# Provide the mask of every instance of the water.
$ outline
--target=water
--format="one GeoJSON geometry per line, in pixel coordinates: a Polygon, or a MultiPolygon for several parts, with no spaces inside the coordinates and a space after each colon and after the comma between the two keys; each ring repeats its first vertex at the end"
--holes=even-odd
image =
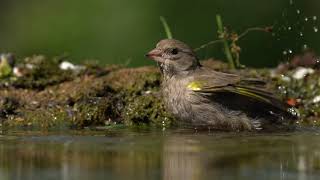
{"type": "Polygon", "coordinates": [[[302,133],[302,132],[275,134],[222,133],[175,131],[153,132],[121,131],[113,132],[57,134],[13,133],[0,137],[0,179],[46,180],[52,179],[73,180],[92,179],[96,180],[103,179],[186,179],[217,179],[221,180],[230,179],[320,179],[320,138],[319,133],[315,132],[302,133]]]}

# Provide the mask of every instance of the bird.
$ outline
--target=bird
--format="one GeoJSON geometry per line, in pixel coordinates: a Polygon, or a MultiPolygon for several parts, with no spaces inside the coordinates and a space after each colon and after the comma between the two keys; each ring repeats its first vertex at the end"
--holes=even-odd
{"type": "Polygon", "coordinates": [[[178,125],[185,128],[208,129],[226,131],[269,131],[291,129],[295,115],[288,110],[289,106],[283,102],[271,92],[266,90],[263,86],[266,82],[256,79],[252,79],[244,78],[239,75],[221,72],[202,66],[193,49],[183,42],[175,39],[164,39],[157,43],[156,48],[147,53],[145,56],[157,62],[162,75],[161,90],[166,110],[174,116],[178,121],[178,125]]]}

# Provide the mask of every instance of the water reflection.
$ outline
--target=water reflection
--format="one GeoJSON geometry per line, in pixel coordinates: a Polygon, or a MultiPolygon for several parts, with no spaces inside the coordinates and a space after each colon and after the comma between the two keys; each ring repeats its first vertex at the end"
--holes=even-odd
{"type": "Polygon", "coordinates": [[[282,136],[232,137],[222,137],[217,139],[213,137],[206,137],[191,139],[189,144],[185,139],[177,138],[176,141],[172,141],[173,136],[167,145],[167,149],[171,149],[164,158],[165,164],[165,179],[236,179],[317,179],[319,178],[320,146],[315,144],[319,138],[312,135],[308,136],[282,136]]]}
{"type": "Polygon", "coordinates": [[[163,175],[165,180],[181,179],[186,180],[203,179],[202,175],[205,173],[205,163],[202,161],[206,160],[201,156],[202,147],[198,140],[190,138],[186,138],[177,136],[172,136],[174,137],[167,138],[164,143],[163,158],[163,175]]]}
{"type": "Polygon", "coordinates": [[[145,134],[105,136],[52,136],[0,137],[0,180],[13,179],[62,179],[66,180],[75,179],[161,179],[169,180],[176,179],[192,180],[205,179],[320,179],[320,147],[319,143],[320,137],[316,134],[261,135],[230,134],[158,133],[143,133],[145,134]]]}

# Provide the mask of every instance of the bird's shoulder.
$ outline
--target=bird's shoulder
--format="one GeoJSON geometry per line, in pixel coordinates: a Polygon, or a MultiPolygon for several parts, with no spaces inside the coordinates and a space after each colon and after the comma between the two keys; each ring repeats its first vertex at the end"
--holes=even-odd
{"type": "Polygon", "coordinates": [[[217,88],[235,84],[240,83],[241,79],[239,75],[226,73],[216,71],[208,68],[202,67],[194,71],[191,75],[193,77],[191,81],[187,84],[188,88],[192,90],[197,90],[209,88],[217,88]]]}

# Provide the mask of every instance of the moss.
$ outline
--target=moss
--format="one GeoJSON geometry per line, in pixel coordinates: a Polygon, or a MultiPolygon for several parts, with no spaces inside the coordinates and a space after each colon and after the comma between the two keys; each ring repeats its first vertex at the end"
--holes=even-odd
{"type": "Polygon", "coordinates": [[[79,128],[99,126],[99,127],[106,126],[112,127],[116,124],[125,124],[128,126],[135,126],[138,124],[147,124],[151,126],[162,127],[162,121],[164,120],[167,128],[172,123],[165,111],[160,98],[153,94],[158,94],[160,82],[160,73],[155,67],[131,68],[123,68],[112,66],[104,68],[94,65],[88,65],[83,72],[75,74],[69,71],[65,72],[57,69],[58,64],[55,60],[49,61],[44,56],[35,56],[23,61],[34,66],[31,70],[21,77],[17,77],[17,79],[0,91],[0,96],[15,96],[21,105],[16,109],[17,113],[12,115],[9,121],[6,121],[6,126],[11,128],[16,127],[31,129],[62,129],[79,128]],[[141,118],[134,116],[128,109],[140,111],[141,118]],[[59,77],[62,73],[66,73],[59,77]]]}
{"type": "Polygon", "coordinates": [[[292,78],[292,74],[296,71],[295,70],[291,70],[277,77],[276,86],[280,94],[285,101],[290,99],[295,101],[294,107],[296,108],[300,116],[300,121],[298,122],[302,124],[315,125],[320,125],[320,106],[319,102],[315,101],[317,96],[320,96],[320,80],[319,78],[320,72],[318,71],[301,79],[296,79],[292,78]]]}
{"type": "Polygon", "coordinates": [[[156,68],[152,67],[142,67],[144,68],[128,69],[122,69],[109,75],[112,83],[111,86],[117,93],[121,95],[122,99],[118,99],[118,103],[122,103],[124,108],[121,113],[122,119],[126,125],[131,126],[145,126],[145,125],[157,127],[169,127],[175,124],[173,119],[170,114],[166,112],[159,92],[160,88],[160,81],[161,77],[160,73],[156,68]]]}
{"type": "Polygon", "coordinates": [[[0,78],[5,78],[11,76],[12,72],[12,68],[9,63],[7,59],[5,58],[1,58],[0,61],[0,78]]]}
{"type": "MultiPolygon", "coordinates": [[[[26,67],[28,63],[34,66],[26,72],[20,77],[1,79],[0,84],[4,87],[0,89],[0,118],[3,120],[6,127],[13,128],[20,127],[30,129],[64,129],[92,127],[111,128],[123,124],[127,127],[146,127],[166,128],[176,125],[175,119],[166,111],[162,101],[160,92],[161,75],[157,68],[153,67],[127,68],[116,66],[103,67],[95,65],[83,65],[87,68],[80,72],[59,70],[59,61],[49,60],[42,56],[35,56],[23,61],[22,66],[26,67]]],[[[206,61],[205,64],[218,70],[223,69],[221,71],[237,73],[246,78],[257,78],[266,80],[269,89],[277,89],[281,87],[283,99],[294,98],[300,102],[296,107],[300,112],[303,122],[316,125],[320,125],[319,117],[320,111],[319,103],[313,102],[315,96],[320,95],[320,83],[318,77],[319,73],[313,74],[302,80],[286,82],[280,74],[275,78],[270,78],[270,69],[251,69],[232,71],[226,68],[225,64],[214,61],[206,61]]],[[[291,71],[288,71],[286,75],[290,76],[291,71]]]]}
{"type": "Polygon", "coordinates": [[[126,69],[126,68],[115,71],[111,73],[110,74],[107,80],[110,84],[109,84],[111,88],[112,88],[116,91],[125,91],[128,93],[136,94],[140,94],[145,91],[152,90],[159,90],[160,80],[160,74],[158,70],[156,68],[152,67],[144,67],[142,68],[130,68],[126,69]]]}
{"type": "Polygon", "coordinates": [[[38,129],[44,130],[51,129],[69,129],[71,124],[71,119],[68,115],[67,111],[65,109],[59,108],[50,108],[46,109],[42,108],[40,108],[36,110],[27,110],[25,109],[20,112],[19,115],[11,117],[10,121],[8,121],[5,125],[8,129],[14,128],[14,129],[18,128],[31,129],[33,130],[38,129]]]}
{"type": "Polygon", "coordinates": [[[49,59],[44,56],[35,56],[27,58],[24,61],[23,67],[21,67],[24,72],[23,76],[18,78],[14,81],[12,81],[12,86],[18,88],[40,89],[41,90],[50,85],[53,85],[61,83],[68,80],[72,80],[74,78],[74,74],[69,70],[61,70],[59,67],[59,62],[52,59],[49,59]]]}
{"type": "Polygon", "coordinates": [[[157,97],[153,95],[149,94],[146,95],[138,96],[134,98],[128,100],[128,103],[124,111],[123,116],[124,122],[125,124],[130,126],[135,125],[148,125],[152,126],[165,128],[168,127],[172,127],[174,124],[174,119],[166,112],[162,101],[157,97]]]}
{"type": "Polygon", "coordinates": [[[72,115],[73,116],[72,121],[75,127],[81,127],[97,125],[103,125],[108,124],[109,120],[111,122],[110,117],[112,117],[112,108],[110,107],[110,103],[108,99],[104,97],[98,97],[94,98],[89,98],[78,102],[73,106],[73,110],[72,115]]]}
{"type": "Polygon", "coordinates": [[[13,97],[0,97],[0,119],[5,119],[9,117],[7,116],[9,116],[16,113],[15,110],[16,112],[16,110],[19,106],[19,102],[13,97]]]}

